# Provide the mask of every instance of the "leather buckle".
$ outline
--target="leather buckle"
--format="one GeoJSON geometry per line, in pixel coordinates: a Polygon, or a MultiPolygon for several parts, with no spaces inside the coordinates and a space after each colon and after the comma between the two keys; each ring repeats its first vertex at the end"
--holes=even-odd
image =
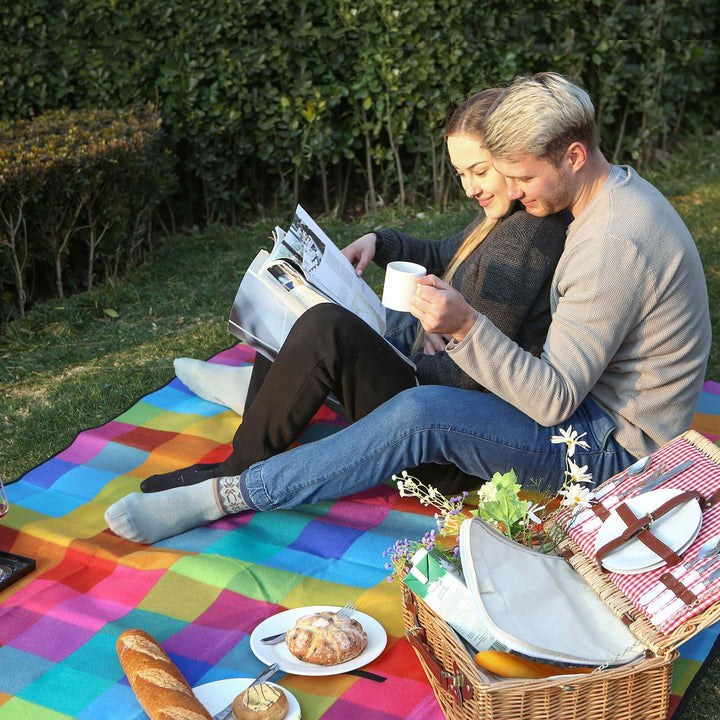
{"type": "Polygon", "coordinates": [[[646,530],[650,530],[654,523],[654,518],[651,512],[647,512],[645,516],[646,523],[641,526],[637,532],[638,533],[646,530]]]}

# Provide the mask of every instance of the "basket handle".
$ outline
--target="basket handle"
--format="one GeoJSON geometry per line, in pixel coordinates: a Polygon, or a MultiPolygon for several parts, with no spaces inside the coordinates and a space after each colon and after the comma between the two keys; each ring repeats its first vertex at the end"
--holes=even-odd
{"type": "Polygon", "coordinates": [[[418,606],[413,594],[408,588],[403,588],[404,592],[403,602],[413,618],[415,626],[406,630],[406,637],[409,643],[422,659],[425,666],[444,690],[452,695],[456,704],[462,708],[464,701],[473,698],[473,687],[466,679],[456,664],[453,673],[447,672],[428,646],[424,640],[426,631],[420,626],[418,616],[418,606]]]}

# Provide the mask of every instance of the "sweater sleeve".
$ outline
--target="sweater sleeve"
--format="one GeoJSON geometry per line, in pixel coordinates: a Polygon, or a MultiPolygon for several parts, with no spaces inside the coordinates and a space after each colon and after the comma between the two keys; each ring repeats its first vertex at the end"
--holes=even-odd
{"type": "Polygon", "coordinates": [[[557,302],[541,356],[534,357],[509,337],[486,315],[479,315],[474,326],[461,343],[449,343],[447,352],[471,377],[542,425],[549,426],[563,422],[581,403],[611,362],[629,329],[639,322],[640,308],[634,296],[652,293],[646,270],[632,245],[608,236],[603,236],[596,242],[586,242],[564,255],[558,268],[557,302]]]}
{"type": "Polygon", "coordinates": [[[477,219],[461,232],[455,235],[439,240],[414,238],[398,230],[389,228],[376,231],[377,239],[376,251],[373,261],[384,269],[390,261],[403,260],[419,264],[426,268],[429,274],[442,275],[463,240],[476,226],[482,219],[484,215],[480,214],[477,219]]]}
{"type": "MultiPolygon", "coordinates": [[[[539,219],[519,210],[498,225],[465,263],[466,269],[459,289],[469,304],[490,322],[502,335],[519,344],[520,349],[539,355],[550,321],[550,284],[559,258],[562,252],[569,216],[561,214],[539,219]]],[[[459,363],[454,355],[448,352],[442,352],[432,355],[419,355],[413,358],[418,367],[417,375],[421,383],[450,385],[466,389],[483,389],[488,386],[479,377],[468,372],[469,367],[459,363]]]]}

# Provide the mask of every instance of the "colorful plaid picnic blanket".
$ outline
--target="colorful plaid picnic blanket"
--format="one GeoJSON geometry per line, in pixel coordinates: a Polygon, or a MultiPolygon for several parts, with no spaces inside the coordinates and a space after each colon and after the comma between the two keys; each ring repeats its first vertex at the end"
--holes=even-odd
{"type": "MultiPolygon", "coordinates": [[[[434,523],[430,513],[413,500],[401,498],[389,485],[343,499],[269,513],[244,513],[191,531],[149,547],[122,540],[106,529],[102,514],[107,506],[128,492],[137,491],[140,480],[150,474],[194,463],[225,458],[239,417],[224,408],[197,398],[176,379],[137,402],[113,422],[81,433],[69,447],[7,488],[12,509],[0,524],[0,548],[37,559],[37,571],[0,594],[0,719],[59,720],[66,718],[130,720],[145,717],[124,676],[115,652],[115,639],[125,628],[140,627],[158,639],[193,686],[230,677],[254,677],[263,667],[250,650],[250,633],[262,620],[282,610],[310,605],[343,604],[351,600],[382,623],[389,637],[386,649],[374,662],[353,673],[327,677],[275,676],[298,700],[306,720],[442,720],[442,714],[419,663],[403,635],[398,583],[388,584],[383,551],[401,537],[420,538],[434,523]]],[[[671,716],[718,641],[718,628],[713,626],[683,646],[675,670],[671,716]]],[[[696,428],[715,440],[720,434],[720,385],[707,383],[698,410],[696,428]]],[[[306,443],[336,431],[344,423],[323,408],[298,440],[306,443]]],[[[252,361],[253,351],[240,344],[219,354],[212,361],[234,365],[252,361]]]]}

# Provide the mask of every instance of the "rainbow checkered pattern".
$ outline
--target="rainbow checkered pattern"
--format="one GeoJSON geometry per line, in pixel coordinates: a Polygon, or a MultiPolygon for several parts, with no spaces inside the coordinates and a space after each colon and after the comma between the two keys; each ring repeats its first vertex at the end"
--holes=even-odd
{"type": "MultiPolygon", "coordinates": [[[[443,716],[415,655],[404,638],[398,583],[386,583],[383,551],[401,537],[419,538],[435,524],[429,512],[412,499],[402,499],[389,485],[343,499],[269,513],[243,513],[188,532],[149,547],[122,540],[106,529],[102,515],[109,504],[137,488],[147,475],[199,462],[214,462],[227,456],[239,418],[227,409],[197,398],[176,379],[140,400],[114,421],[80,434],[72,445],[7,488],[12,509],[0,524],[0,548],[37,559],[37,570],[0,594],[0,720],[130,720],[146,718],[126,680],[115,653],[115,639],[125,629],[137,626],[158,639],[192,686],[231,677],[254,677],[263,667],[250,651],[249,634],[262,620],[282,610],[309,605],[354,603],[382,623],[388,634],[388,646],[379,658],[358,672],[327,677],[275,676],[298,698],[305,720],[442,720],[443,716]]],[[[675,668],[670,718],[719,638],[716,625],[685,644],[675,668]]],[[[720,434],[720,384],[706,383],[694,427],[715,440],[720,434]]],[[[323,408],[298,440],[306,443],[338,430],[344,423],[323,408]]],[[[214,357],[213,362],[235,365],[253,361],[253,351],[240,344],[214,357]]]]}

